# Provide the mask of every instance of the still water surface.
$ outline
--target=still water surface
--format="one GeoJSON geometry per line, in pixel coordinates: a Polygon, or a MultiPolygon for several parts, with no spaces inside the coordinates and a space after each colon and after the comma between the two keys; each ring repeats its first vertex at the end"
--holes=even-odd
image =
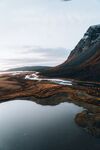
{"type": "Polygon", "coordinates": [[[100,140],[92,136],[85,132],[82,128],[78,127],[74,120],[75,117],[77,113],[81,112],[84,109],[82,108],[70,103],[64,103],[54,106],[43,106],[30,101],[22,100],[14,100],[16,101],[11,101],[3,103],[0,104],[0,150],[81,150],[99,150],[100,148],[100,140]]]}

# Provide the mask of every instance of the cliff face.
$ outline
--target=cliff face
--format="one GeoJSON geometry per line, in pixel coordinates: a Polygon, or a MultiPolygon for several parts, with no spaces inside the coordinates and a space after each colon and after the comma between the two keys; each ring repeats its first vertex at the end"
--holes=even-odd
{"type": "Polygon", "coordinates": [[[79,79],[84,80],[89,80],[100,81],[100,25],[90,26],[89,28],[77,45],[71,53],[66,61],[62,64],[56,67],[55,67],[47,72],[43,73],[50,76],[55,76],[71,78],[79,79]]]}

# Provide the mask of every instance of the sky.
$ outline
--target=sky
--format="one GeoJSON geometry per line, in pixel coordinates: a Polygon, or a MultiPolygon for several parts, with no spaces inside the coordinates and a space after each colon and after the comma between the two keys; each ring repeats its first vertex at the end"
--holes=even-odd
{"type": "Polygon", "coordinates": [[[76,45],[82,37],[86,31],[91,25],[100,24],[100,0],[73,0],[69,1],[59,0],[0,0],[0,70],[3,70],[9,68],[23,66],[42,65],[47,65],[52,66],[57,65],[61,63],[66,60],[70,52],[76,45]]]}

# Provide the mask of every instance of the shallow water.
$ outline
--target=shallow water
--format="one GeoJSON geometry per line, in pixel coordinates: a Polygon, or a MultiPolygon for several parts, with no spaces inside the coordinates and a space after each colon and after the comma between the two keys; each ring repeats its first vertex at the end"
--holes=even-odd
{"type": "Polygon", "coordinates": [[[92,136],[87,133],[75,123],[75,117],[77,113],[82,112],[83,108],[70,103],[64,103],[54,106],[43,106],[30,101],[22,100],[14,100],[16,101],[11,101],[3,103],[0,104],[0,150],[81,150],[99,150],[100,148],[100,140],[92,136]]]}
{"type": "Polygon", "coordinates": [[[27,75],[26,74],[25,79],[30,80],[43,81],[49,81],[49,82],[58,84],[63,85],[67,85],[71,86],[72,85],[72,81],[62,79],[58,79],[54,78],[53,79],[49,78],[43,78],[39,77],[38,72],[35,72],[29,75],[27,75]]]}

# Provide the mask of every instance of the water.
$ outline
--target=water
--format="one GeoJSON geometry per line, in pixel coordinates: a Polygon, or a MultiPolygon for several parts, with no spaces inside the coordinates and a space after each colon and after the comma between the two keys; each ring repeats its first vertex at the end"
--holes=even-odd
{"type": "Polygon", "coordinates": [[[63,85],[67,85],[71,86],[72,85],[72,81],[61,79],[60,79],[52,78],[54,79],[41,77],[39,76],[39,72],[35,72],[29,75],[27,75],[26,74],[25,79],[30,80],[43,81],[49,81],[49,82],[58,84],[63,85]]]}
{"type": "Polygon", "coordinates": [[[0,72],[0,75],[7,75],[5,74],[9,75],[7,74],[14,76],[22,74],[22,73],[26,75],[25,76],[24,78],[27,80],[43,81],[45,81],[58,84],[63,85],[67,85],[71,86],[72,85],[72,81],[62,79],[58,79],[54,78],[53,79],[49,78],[44,78],[39,76],[39,72],[33,71],[10,71],[8,72],[0,72]]]}
{"type": "Polygon", "coordinates": [[[54,106],[43,106],[30,101],[22,100],[14,100],[16,101],[11,101],[3,103],[0,104],[0,150],[81,150],[99,150],[100,148],[99,146],[100,140],[92,136],[87,133],[75,123],[75,117],[77,113],[82,112],[83,108],[70,103],[64,103],[54,106]]]}

